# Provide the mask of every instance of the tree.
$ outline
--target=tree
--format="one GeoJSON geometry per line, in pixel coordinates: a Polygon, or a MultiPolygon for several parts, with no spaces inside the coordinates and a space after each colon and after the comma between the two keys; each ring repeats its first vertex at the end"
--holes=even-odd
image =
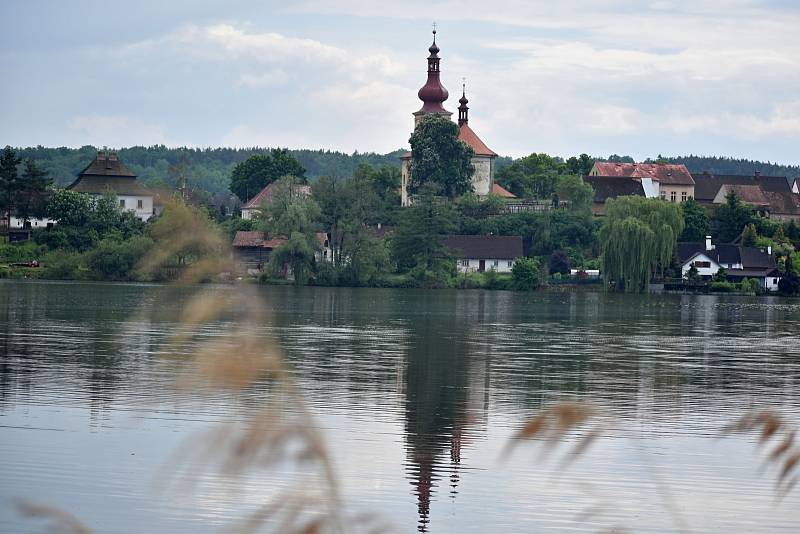
{"type": "Polygon", "coordinates": [[[48,217],[56,221],[59,225],[82,226],[88,222],[91,211],[91,202],[90,198],[87,194],[75,192],[71,190],[63,189],[57,191],[51,198],[47,204],[46,213],[48,217]]]}
{"type": "Polygon", "coordinates": [[[580,176],[584,176],[588,175],[594,165],[594,159],[584,153],[577,157],[571,157],[567,159],[566,164],[570,174],[580,176]]]}
{"type": "Polygon", "coordinates": [[[784,271],[778,285],[778,288],[781,294],[788,295],[796,295],[800,294],[800,278],[794,268],[794,260],[793,255],[789,254],[786,258],[784,266],[784,271]]]}
{"type": "Polygon", "coordinates": [[[392,254],[395,262],[402,271],[419,265],[426,270],[434,269],[436,263],[442,260],[447,260],[449,254],[441,242],[441,236],[451,233],[454,228],[454,211],[452,205],[441,198],[433,195],[431,189],[427,188],[422,190],[420,197],[409,207],[405,209],[401,215],[400,222],[391,239],[392,254]]]}
{"type": "Polygon", "coordinates": [[[550,255],[549,262],[549,270],[551,275],[556,273],[565,274],[570,274],[570,265],[568,255],[561,249],[555,251],[550,255]]]}
{"type": "Polygon", "coordinates": [[[47,189],[51,182],[46,171],[42,169],[30,158],[25,161],[22,178],[16,200],[16,209],[18,217],[24,221],[28,220],[34,216],[38,217],[43,216],[46,208],[47,194],[47,189]]]}
{"type": "Polygon", "coordinates": [[[684,222],[684,229],[679,237],[679,241],[688,242],[699,242],[704,240],[706,236],[710,234],[710,222],[705,208],[701,205],[693,198],[692,197],[680,204],[684,222]]]}
{"type": "Polygon", "coordinates": [[[307,283],[310,275],[313,271],[315,259],[315,248],[310,242],[307,235],[300,232],[292,232],[287,241],[287,242],[275,248],[270,255],[269,263],[269,267],[272,273],[279,276],[287,265],[290,268],[296,285],[302,285],[307,283]]]}
{"type": "Polygon", "coordinates": [[[255,154],[235,166],[231,174],[230,185],[230,190],[245,203],[267,185],[286,175],[294,176],[305,183],[305,170],[295,158],[289,154],[288,149],[273,149],[267,154],[255,154]]]}
{"type": "Polygon", "coordinates": [[[717,235],[720,242],[726,243],[731,242],[743,231],[744,227],[753,221],[752,209],[747,205],[741,202],[735,191],[731,190],[726,196],[726,203],[718,207],[714,217],[716,223],[717,235]]]}
{"type": "Polygon", "coordinates": [[[565,173],[566,167],[561,160],[545,154],[534,153],[514,161],[511,165],[496,172],[496,182],[519,197],[543,199],[550,199],[556,188],[559,176],[565,173]]]}
{"type": "Polygon", "coordinates": [[[148,234],[155,244],[143,269],[158,276],[162,268],[176,265],[182,267],[195,263],[205,262],[209,265],[223,258],[222,247],[225,241],[218,227],[210,220],[205,211],[186,205],[181,199],[173,199],[168,202],[160,216],[148,227],[148,234]]]}
{"type": "Polygon", "coordinates": [[[700,275],[698,270],[696,266],[692,263],[690,267],[686,272],[685,277],[688,281],[695,282],[700,280],[700,275]]]}
{"type": "Polygon", "coordinates": [[[540,283],[540,263],[534,258],[521,257],[516,259],[512,268],[512,280],[516,289],[526,291],[536,289],[540,283]]]}
{"type": "Polygon", "coordinates": [[[749,247],[753,247],[756,245],[756,241],[758,237],[758,234],[754,224],[750,224],[746,225],[742,234],[742,246],[749,247]]]}
{"type": "Polygon", "coordinates": [[[606,200],[607,215],[600,232],[600,241],[602,252],[603,273],[606,283],[615,282],[618,288],[623,288],[629,292],[643,292],[650,280],[659,268],[663,271],[669,264],[673,255],[677,237],[683,230],[683,216],[679,205],[656,199],[649,199],[642,197],[629,196],[606,200]]]}
{"type": "Polygon", "coordinates": [[[21,184],[17,167],[21,161],[14,150],[7,145],[0,156],[0,217],[7,217],[7,222],[10,221],[10,217],[14,209],[18,194],[21,188],[21,184]]]}
{"type": "Polygon", "coordinates": [[[560,175],[556,181],[555,190],[560,200],[568,200],[570,209],[574,211],[589,212],[594,196],[594,191],[591,185],[587,183],[579,176],[575,174],[560,175]]]}
{"type": "Polygon", "coordinates": [[[427,183],[435,186],[440,194],[452,199],[472,190],[471,180],[474,170],[470,160],[474,154],[473,150],[458,139],[459,133],[458,125],[438,114],[428,114],[418,124],[409,140],[412,151],[410,171],[409,193],[416,196],[427,183]]]}

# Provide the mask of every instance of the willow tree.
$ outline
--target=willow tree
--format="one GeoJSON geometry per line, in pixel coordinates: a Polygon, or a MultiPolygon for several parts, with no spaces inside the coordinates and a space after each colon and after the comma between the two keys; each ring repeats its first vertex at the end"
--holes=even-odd
{"type": "Polygon", "coordinates": [[[629,196],[608,200],[606,204],[606,218],[600,231],[604,280],[607,284],[612,281],[629,292],[643,292],[654,274],[659,271],[663,274],[664,268],[671,262],[675,249],[676,241],[684,227],[683,215],[679,205],[658,199],[649,199],[642,197],[629,196]]]}

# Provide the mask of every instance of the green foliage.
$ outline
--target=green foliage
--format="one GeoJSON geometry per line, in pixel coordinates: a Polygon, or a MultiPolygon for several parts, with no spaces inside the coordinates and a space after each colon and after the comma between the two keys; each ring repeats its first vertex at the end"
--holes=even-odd
{"type": "Polygon", "coordinates": [[[623,288],[629,292],[641,292],[645,290],[651,278],[660,266],[662,271],[669,265],[673,255],[677,237],[683,230],[683,215],[679,205],[657,199],[630,196],[610,199],[606,203],[607,215],[600,233],[600,240],[603,256],[603,273],[606,283],[614,282],[618,288],[623,288]]]}
{"type": "Polygon", "coordinates": [[[795,264],[798,254],[794,254],[787,256],[784,266],[784,271],[778,285],[778,289],[782,295],[792,296],[800,294],[800,274],[799,276],[795,264]]]}
{"type": "Polygon", "coordinates": [[[725,243],[731,242],[742,232],[744,228],[754,220],[753,214],[750,207],[742,203],[734,190],[731,190],[726,196],[726,203],[718,207],[714,215],[717,237],[720,242],[725,243]]]}
{"type": "Polygon", "coordinates": [[[679,241],[688,242],[697,242],[704,241],[706,236],[710,234],[710,221],[706,209],[693,198],[689,198],[688,200],[680,204],[684,222],[684,229],[679,237],[679,241]]]}
{"type": "Polygon", "coordinates": [[[219,223],[220,228],[229,241],[233,241],[233,240],[237,231],[251,231],[255,229],[256,221],[252,219],[243,219],[239,217],[231,217],[219,223]]]}
{"type": "Polygon", "coordinates": [[[272,197],[272,201],[263,205],[257,226],[262,230],[276,236],[288,236],[296,232],[315,238],[316,233],[319,229],[319,220],[321,216],[319,205],[310,197],[300,191],[298,187],[300,183],[296,177],[290,176],[284,176],[278,180],[272,197]]]}
{"type": "Polygon", "coordinates": [[[752,247],[756,246],[756,240],[758,236],[757,231],[755,225],[751,223],[745,226],[742,236],[742,246],[748,247],[752,247]]]}
{"type": "Polygon", "coordinates": [[[549,262],[549,270],[550,274],[560,273],[561,274],[570,274],[570,263],[567,254],[562,250],[556,250],[550,255],[549,262]]]}
{"type": "Polygon", "coordinates": [[[221,243],[219,229],[210,219],[205,211],[188,205],[177,198],[167,203],[162,213],[150,223],[147,229],[147,234],[154,244],[151,260],[152,269],[176,265],[182,267],[198,261],[218,258],[222,252],[219,247],[221,243]]]}
{"type": "Polygon", "coordinates": [[[442,262],[451,263],[448,259],[448,254],[441,242],[441,236],[451,233],[454,228],[455,213],[452,205],[444,199],[433,196],[428,190],[423,193],[412,206],[404,209],[400,217],[400,223],[391,238],[392,257],[400,270],[407,270],[413,267],[420,267],[425,271],[436,270],[437,264],[442,262]]]}
{"type": "Polygon", "coordinates": [[[48,188],[53,180],[48,178],[47,172],[39,167],[34,160],[27,159],[24,164],[24,168],[19,188],[16,193],[15,203],[17,216],[25,221],[33,217],[40,217],[45,215],[48,192],[48,188]]]}
{"type": "Polygon", "coordinates": [[[744,278],[740,283],[739,286],[740,291],[747,293],[756,293],[756,294],[761,292],[761,285],[757,279],[744,278]]]}
{"type": "Polygon", "coordinates": [[[40,259],[43,252],[43,247],[39,246],[32,242],[19,243],[0,244],[0,263],[16,263],[27,262],[40,259]]]}
{"type": "Polygon", "coordinates": [[[282,274],[285,266],[289,267],[297,285],[302,285],[307,283],[314,269],[314,255],[315,249],[311,244],[307,236],[300,232],[296,231],[291,233],[287,242],[273,250],[270,256],[269,266],[269,270],[273,275],[278,276],[282,274]]]}
{"type": "Polygon", "coordinates": [[[560,201],[569,201],[569,208],[574,211],[589,212],[594,196],[594,189],[577,174],[560,175],[556,181],[555,191],[560,201]]]}
{"type": "Polygon", "coordinates": [[[550,199],[556,188],[559,176],[569,171],[561,158],[554,158],[546,154],[534,153],[514,161],[510,166],[496,172],[495,182],[519,197],[543,199],[550,199]]]}
{"type": "Polygon", "coordinates": [[[715,280],[710,283],[709,287],[712,292],[721,292],[725,293],[737,291],[737,284],[730,282],[722,280],[715,280]]]}
{"type": "Polygon", "coordinates": [[[693,263],[685,274],[685,278],[690,281],[695,282],[699,281],[701,278],[697,268],[693,263]]]}
{"type": "Polygon", "coordinates": [[[412,151],[412,158],[410,164],[409,193],[416,196],[425,185],[434,185],[440,194],[452,199],[472,190],[471,180],[474,170],[470,160],[474,154],[472,149],[458,139],[459,133],[458,125],[438,114],[428,114],[418,124],[409,140],[412,151]]]}
{"type": "Polygon", "coordinates": [[[79,280],[85,278],[86,272],[83,255],[77,252],[68,250],[54,250],[47,253],[42,259],[41,264],[42,268],[41,277],[50,279],[79,280]]]}
{"type": "Polygon", "coordinates": [[[290,155],[287,149],[272,149],[269,153],[255,154],[235,166],[231,174],[230,190],[245,203],[267,185],[287,175],[296,177],[304,182],[306,171],[294,157],[290,155]]]}
{"type": "Polygon", "coordinates": [[[512,268],[512,276],[514,288],[518,290],[527,291],[536,289],[540,285],[541,280],[540,276],[541,266],[538,260],[534,258],[521,257],[516,259],[512,268]]]}
{"type": "Polygon", "coordinates": [[[727,279],[727,272],[725,268],[721,266],[720,266],[717,272],[713,275],[712,280],[715,281],[726,281],[727,279]]]}
{"type": "Polygon", "coordinates": [[[19,176],[17,167],[21,161],[14,150],[10,146],[6,146],[0,155],[0,214],[11,213],[14,209],[17,195],[22,186],[19,176]]]}
{"type": "Polygon", "coordinates": [[[91,200],[88,194],[71,191],[72,190],[63,189],[56,192],[49,201],[46,210],[48,217],[57,221],[59,225],[82,226],[87,223],[91,209],[91,200]]]}
{"type": "Polygon", "coordinates": [[[85,259],[89,272],[89,277],[100,280],[133,280],[137,278],[134,269],[138,262],[142,259],[152,246],[153,242],[150,238],[143,236],[135,236],[129,240],[119,241],[112,239],[103,239],[92,249],[86,253],[85,259]]]}

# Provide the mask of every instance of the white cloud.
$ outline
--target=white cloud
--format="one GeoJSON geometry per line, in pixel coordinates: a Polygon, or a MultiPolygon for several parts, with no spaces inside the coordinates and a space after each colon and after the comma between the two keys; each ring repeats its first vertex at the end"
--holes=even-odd
{"type": "Polygon", "coordinates": [[[696,133],[702,133],[716,135],[726,135],[748,140],[758,139],[775,136],[788,136],[800,134],[800,101],[777,104],[770,115],[765,117],[749,114],[738,114],[725,112],[718,115],[703,114],[694,116],[680,116],[671,117],[667,123],[668,127],[679,134],[696,133]]]}
{"type": "Polygon", "coordinates": [[[238,87],[259,88],[278,86],[286,84],[289,80],[289,75],[283,70],[278,69],[258,74],[246,72],[241,74],[236,84],[238,87]]]}

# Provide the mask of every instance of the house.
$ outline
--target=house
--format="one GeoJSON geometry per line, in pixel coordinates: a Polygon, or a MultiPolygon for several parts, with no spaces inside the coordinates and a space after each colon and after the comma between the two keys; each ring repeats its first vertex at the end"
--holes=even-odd
{"type": "MultiPolygon", "coordinates": [[[[274,249],[286,243],[288,239],[283,236],[272,236],[260,231],[237,231],[232,244],[233,250],[233,259],[239,271],[251,274],[261,271],[268,262],[274,249]]],[[[330,261],[331,253],[326,233],[317,233],[317,239],[320,249],[316,254],[316,260],[321,261],[330,261]]]]}
{"type": "Polygon", "coordinates": [[[607,199],[623,196],[646,196],[642,182],[634,178],[589,175],[583,178],[585,182],[592,186],[594,193],[593,203],[591,210],[593,215],[600,216],[605,216],[605,203],[607,199]]]}
{"type": "Polygon", "coordinates": [[[754,209],[764,216],[780,221],[787,221],[791,220],[800,221],[800,195],[795,189],[799,187],[797,180],[791,185],[785,176],[765,176],[758,172],[751,175],[716,175],[706,172],[693,175],[695,182],[695,197],[698,202],[707,206],[720,205],[724,200],[725,195],[731,190],[735,190],[743,202],[753,205],[754,209]],[[719,194],[722,188],[726,188],[724,194],[719,194]],[[754,192],[757,188],[761,192],[754,192]],[[745,189],[736,189],[740,187],[745,189]]]}
{"type": "Polygon", "coordinates": [[[240,271],[245,272],[259,271],[266,265],[273,250],[288,241],[285,237],[269,237],[264,232],[256,231],[237,231],[232,245],[233,249],[233,258],[235,263],[240,271]]]}
{"type": "Polygon", "coordinates": [[[678,243],[677,252],[681,265],[683,278],[686,278],[688,272],[694,265],[700,277],[706,280],[717,274],[721,267],[725,269],[727,279],[738,282],[746,278],[757,279],[764,290],[771,291],[777,290],[780,276],[775,259],[769,246],[766,250],[753,247],[745,247],[734,244],[713,244],[710,236],[707,236],[704,243],[678,243]]]}
{"type": "MultiPolygon", "coordinates": [[[[241,218],[247,220],[251,219],[260,212],[262,206],[272,202],[275,193],[278,187],[278,182],[272,182],[265,187],[245,204],[241,207],[241,218]]],[[[311,189],[309,185],[300,184],[292,185],[292,193],[296,195],[307,196],[311,196],[311,189]]]]}
{"type": "Polygon", "coordinates": [[[484,272],[492,269],[499,273],[510,273],[516,259],[523,256],[523,242],[521,236],[507,236],[453,235],[442,238],[442,245],[456,258],[458,272],[462,273],[469,272],[484,272]]]}
{"type": "Polygon", "coordinates": [[[642,183],[646,198],[660,198],[674,202],[683,202],[695,196],[695,181],[684,164],[636,163],[595,162],[588,176],[601,177],[632,178],[642,183]]]}
{"type": "Polygon", "coordinates": [[[126,168],[118,158],[117,153],[112,151],[107,153],[102,150],[97,152],[95,159],[80,173],[77,178],[67,189],[81,193],[85,193],[93,197],[99,197],[108,192],[114,193],[117,197],[120,209],[133,212],[136,217],[143,221],[147,221],[153,214],[153,193],[136,179],[136,175],[126,168]]]}

